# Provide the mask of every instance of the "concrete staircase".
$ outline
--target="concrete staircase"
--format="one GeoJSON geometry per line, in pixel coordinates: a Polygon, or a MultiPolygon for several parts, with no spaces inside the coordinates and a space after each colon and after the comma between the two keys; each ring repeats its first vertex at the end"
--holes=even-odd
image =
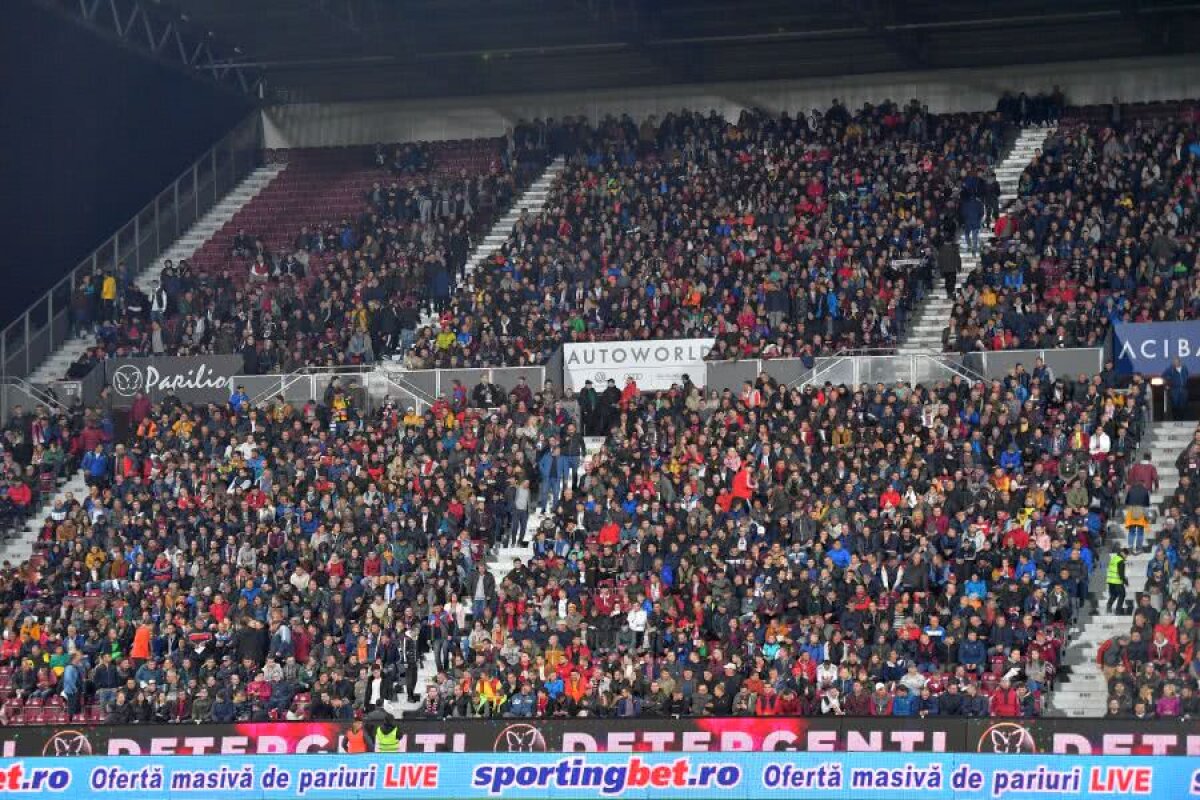
{"type": "MultiPolygon", "coordinates": [[[[565,170],[565,159],[560,156],[551,162],[537,179],[521,194],[505,214],[498,219],[486,235],[472,250],[468,256],[464,271],[464,284],[468,290],[474,287],[472,277],[477,268],[496,253],[509,240],[514,227],[523,215],[535,216],[545,210],[553,187],[565,170]]],[[[430,309],[426,309],[420,323],[423,328],[436,324],[437,317],[430,309]]],[[[395,354],[392,359],[400,360],[403,354],[395,354]]]]}
{"type": "Polygon", "coordinates": [[[66,501],[69,497],[79,501],[88,495],[83,470],[78,470],[61,485],[47,503],[36,511],[14,537],[10,538],[0,546],[0,563],[8,562],[15,565],[28,561],[34,552],[34,545],[43,527],[48,512],[58,500],[66,501]]]}
{"type": "Polygon", "coordinates": [[[478,266],[491,257],[508,241],[514,227],[525,213],[532,217],[543,212],[547,207],[553,187],[565,170],[565,158],[560,156],[552,161],[543,172],[517,199],[507,213],[497,220],[489,232],[469,255],[465,270],[468,282],[478,266]]]}
{"type": "MultiPolygon", "coordinates": [[[[1107,594],[1105,577],[1108,556],[1114,547],[1126,546],[1127,540],[1123,525],[1117,520],[1109,525],[1109,547],[1098,555],[1089,588],[1097,611],[1081,613],[1078,636],[1070,643],[1061,660],[1063,667],[1057,686],[1050,696],[1046,713],[1060,716],[1081,717],[1100,717],[1106,712],[1108,687],[1096,661],[1101,646],[1107,640],[1130,631],[1132,619],[1129,615],[1104,613],[1107,594]]],[[[1149,452],[1159,474],[1160,490],[1152,495],[1153,506],[1158,509],[1179,483],[1175,460],[1192,440],[1195,422],[1158,422],[1150,426],[1138,454],[1149,452]]],[[[1132,602],[1145,585],[1150,552],[1130,554],[1125,565],[1129,584],[1127,599],[1132,602]]],[[[1150,548],[1154,536],[1146,535],[1146,550],[1150,548]]]]}
{"type": "MultiPolygon", "coordinates": [[[[286,168],[285,163],[259,167],[198,220],[151,266],[135,279],[136,285],[148,293],[161,273],[163,263],[168,259],[177,264],[181,259],[188,259],[238,212],[251,201],[286,168]]],[[[28,381],[39,386],[64,378],[69,368],[95,341],[94,336],[89,334],[68,339],[34,371],[28,381]]]]}
{"type": "MultiPolygon", "coordinates": [[[[517,559],[527,563],[532,554],[532,549],[528,544],[524,546],[509,547],[501,545],[487,555],[488,570],[495,578],[498,586],[513,568],[517,559]]],[[[419,668],[417,685],[419,694],[423,695],[425,687],[436,677],[437,671],[433,653],[428,652],[419,668]]],[[[528,539],[532,541],[536,532],[548,516],[548,512],[544,508],[536,507],[531,510],[527,529],[528,539]]],[[[592,458],[603,448],[603,437],[588,437],[585,439],[586,451],[582,469],[586,473],[592,458]]],[[[406,712],[411,714],[419,710],[420,704],[397,701],[383,706],[397,718],[406,712]]],[[[533,497],[530,502],[535,502],[537,497],[533,497]]]]}
{"type": "MultiPolygon", "coordinates": [[[[532,549],[528,546],[498,548],[489,564],[489,568],[499,584],[512,569],[517,559],[527,562],[532,555],[532,549]]],[[[581,470],[585,475],[590,468],[592,461],[603,448],[604,437],[585,437],[585,453],[581,470]]],[[[528,537],[531,541],[543,522],[549,515],[545,509],[538,508],[530,512],[528,530],[528,537]]]]}
{"type": "MultiPolygon", "coordinates": [[[[940,353],[943,349],[942,335],[949,322],[954,306],[953,301],[945,297],[939,286],[935,286],[926,300],[911,322],[897,351],[901,355],[912,355],[924,352],[940,353]]],[[[1003,211],[1017,196],[1017,189],[1020,176],[1052,130],[1039,127],[1028,127],[1021,130],[1011,150],[994,169],[1001,188],[999,204],[1003,211]]],[[[980,265],[980,255],[970,253],[965,246],[965,240],[960,240],[959,244],[962,267],[958,283],[962,284],[980,265]]],[[[980,250],[985,249],[993,237],[990,227],[986,226],[980,231],[980,250]]]]}

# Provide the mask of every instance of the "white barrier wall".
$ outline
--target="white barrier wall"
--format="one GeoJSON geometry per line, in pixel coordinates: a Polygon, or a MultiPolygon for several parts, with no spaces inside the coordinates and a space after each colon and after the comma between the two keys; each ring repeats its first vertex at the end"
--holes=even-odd
{"type": "Polygon", "coordinates": [[[1115,95],[1124,102],[1184,99],[1200,95],[1200,56],[1155,59],[1129,59],[926,72],[894,73],[779,81],[528,95],[462,98],[433,101],[392,101],[274,106],[263,111],[265,142],[267,148],[334,146],[422,140],[430,141],[501,136],[520,118],[582,116],[595,120],[609,114],[630,114],[635,120],[685,108],[705,111],[715,109],[727,118],[735,118],[747,106],[794,113],[827,106],[835,96],[852,108],[889,99],[902,103],[916,96],[934,112],[973,111],[991,109],[1004,90],[1034,93],[1059,85],[1073,105],[1108,103],[1115,95]]]}

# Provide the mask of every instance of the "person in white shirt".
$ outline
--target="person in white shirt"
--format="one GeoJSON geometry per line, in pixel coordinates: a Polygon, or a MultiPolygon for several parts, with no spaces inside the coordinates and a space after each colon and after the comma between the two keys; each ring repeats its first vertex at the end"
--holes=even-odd
{"type": "Polygon", "coordinates": [[[626,614],[626,629],[621,632],[620,637],[621,643],[630,648],[636,648],[641,646],[646,632],[648,621],[648,616],[644,606],[645,598],[643,594],[626,614]]]}
{"type": "Polygon", "coordinates": [[[846,715],[842,705],[839,690],[835,687],[831,686],[825,692],[821,700],[820,707],[822,715],[833,715],[837,716],[846,715]]]}
{"type": "Polygon", "coordinates": [[[832,662],[826,659],[817,667],[816,674],[817,688],[822,689],[831,685],[837,680],[838,674],[838,669],[832,662]]]}

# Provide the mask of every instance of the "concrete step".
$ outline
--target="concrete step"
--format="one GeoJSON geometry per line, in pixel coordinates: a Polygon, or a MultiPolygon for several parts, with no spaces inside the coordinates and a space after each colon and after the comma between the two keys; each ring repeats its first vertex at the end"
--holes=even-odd
{"type": "MultiPolygon", "coordinates": [[[[270,165],[258,169],[236,186],[211,209],[180,235],[150,267],[135,279],[136,285],[144,289],[150,288],[161,273],[163,263],[168,259],[174,262],[191,257],[213,234],[225,226],[241,209],[284,171],[285,165],[270,165]]],[[[65,343],[39,365],[30,377],[31,382],[45,384],[62,378],[66,371],[90,345],[90,340],[75,339],[65,343]]]]}

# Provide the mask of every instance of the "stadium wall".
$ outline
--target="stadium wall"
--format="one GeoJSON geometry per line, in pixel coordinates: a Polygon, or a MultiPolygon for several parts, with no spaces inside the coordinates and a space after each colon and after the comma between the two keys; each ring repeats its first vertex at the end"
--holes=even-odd
{"type": "Polygon", "coordinates": [[[433,101],[392,101],[274,106],[263,110],[266,148],[360,145],[378,142],[433,141],[500,136],[519,119],[584,115],[594,121],[606,115],[627,113],[637,119],[683,108],[719,111],[728,118],[736,118],[743,108],[758,107],[793,113],[826,106],[836,96],[852,107],[888,99],[901,102],[917,97],[935,112],[974,111],[992,108],[1004,90],[1038,92],[1059,85],[1073,105],[1105,104],[1117,95],[1123,102],[1173,100],[1195,97],[1200,80],[1200,56],[1148,59],[1128,59],[976,69],[894,73],[782,81],[468,98],[433,101]]]}

